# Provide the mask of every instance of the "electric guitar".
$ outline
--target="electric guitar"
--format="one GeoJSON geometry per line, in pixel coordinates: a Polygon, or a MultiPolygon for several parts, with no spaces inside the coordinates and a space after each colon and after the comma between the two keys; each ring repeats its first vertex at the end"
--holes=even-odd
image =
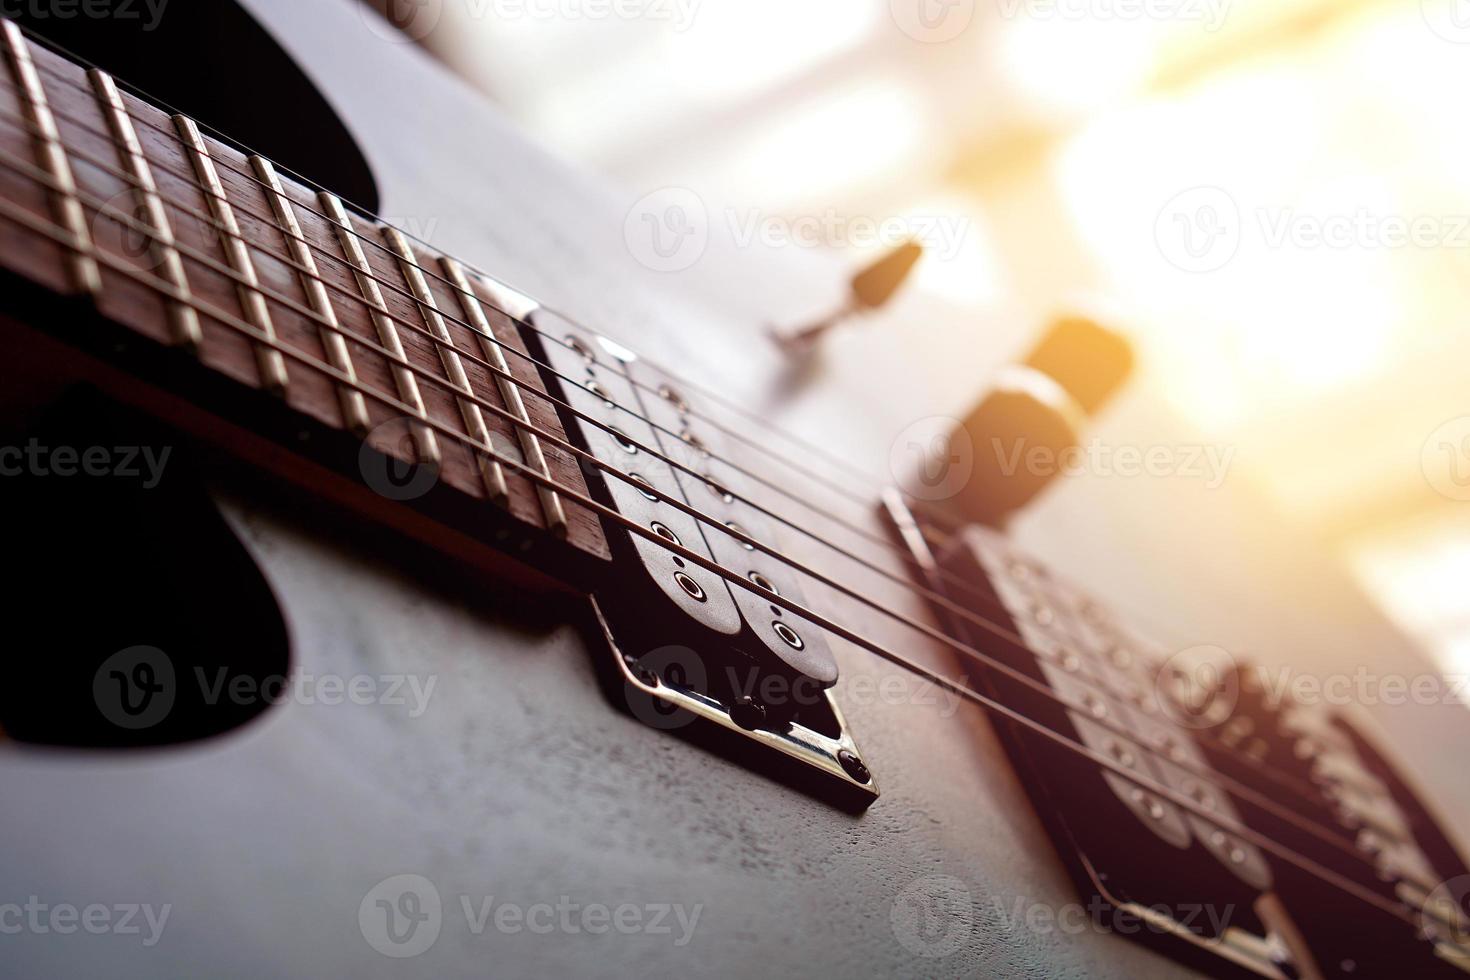
{"type": "Polygon", "coordinates": [[[1060,321],[929,454],[929,428],[896,446],[918,477],[894,476],[882,435],[936,411],[915,375],[854,345],[824,368],[796,372],[761,320],[816,297],[819,260],[712,253],[682,276],[638,264],[629,202],[536,149],[469,89],[351,0],[175,4],[155,20],[4,20],[0,83],[0,324],[11,641],[0,705],[0,949],[7,975],[937,975],[1370,977],[1460,975],[1470,964],[1469,878],[1455,835],[1470,816],[1462,759],[1470,724],[1443,680],[1303,541],[1267,524],[1249,495],[1056,482],[990,445],[1073,451],[1089,416],[1114,428],[1149,412],[1119,394],[1131,353],[1109,328],[1084,317],[1060,321]],[[1324,703],[1266,668],[1349,675],[1360,664],[1412,682],[1413,702],[1324,703]]]}

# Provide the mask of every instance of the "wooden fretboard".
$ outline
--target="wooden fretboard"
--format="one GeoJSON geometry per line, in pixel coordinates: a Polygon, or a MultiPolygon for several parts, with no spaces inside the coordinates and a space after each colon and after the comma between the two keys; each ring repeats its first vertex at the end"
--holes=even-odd
{"type": "MultiPolygon", "coordinates": [[[[506,288],[278,171],[271,163],[202,133],[198,125],[120,90],[108,75],[85,68],[27,38],[15,24],[4,20],[0,113],[0,267],[58,295],[86,298],[104,320],[190,354],[224,384],[255,388],[323,426],[357,435],[383,455],[438,469],[440,483],[597,556],[608,552],[596,515],[496,461],[516,460],[578,494],[587,490],[574,456],[514,423],[565,436],[520,332],[527,301],[506,288]]],[[[31,323],[66,341],[65,321],[31,323]]]]}

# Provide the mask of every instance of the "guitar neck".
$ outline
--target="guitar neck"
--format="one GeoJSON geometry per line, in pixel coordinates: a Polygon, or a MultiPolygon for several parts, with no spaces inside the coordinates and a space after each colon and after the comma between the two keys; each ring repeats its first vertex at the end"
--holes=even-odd
{"type": "MultiPolygon", "coordinates": [[[[165,111],[25,36],[15,23],[4,21],[5,78],[0,87],[0,221],[7,244],[0,265],[49,295],[83,300],[106,326],[139,335],[170,351],[159,375],[163,384],[196,367],[210,392],[251,389],[262,417],[285,409],[303,422],[354,439],[383,457],[383,473],[397,465],[533,531],[562,540],[584,554],[605,558],[608,549],[596,515],[565,498],[587,492],[576,458],[541,433],[565,438],[558,415],[526,346],[519,319],[535,307],[527,298],[353,209],[340,200],[207,133],[192,119],[165,111]]],[[[72,341],[69,306],[30,321],[72,341]]],[[[250,430],[259,427],[247,416],[236,421],[250,430]]],[[[382,488],[391,499],[402,489],[382,488]]]]}

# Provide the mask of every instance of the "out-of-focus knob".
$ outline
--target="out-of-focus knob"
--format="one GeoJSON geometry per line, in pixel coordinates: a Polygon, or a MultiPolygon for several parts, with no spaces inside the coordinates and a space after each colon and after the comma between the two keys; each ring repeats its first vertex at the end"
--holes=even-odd
{"type": "Polygon", "coordinates": [[[908,242],[881,257],[852,277],[848,299],[839,309],[810,324],[794,329],[772,329],[771,336],[791,354],[810,354],[820,337],[833,327],[859,312],[879,308],[888,302],[899,290],[923,255],[923,247],[917,242],[908,242]]]}
{"type": "Polygon", "coordinates": [[[1036,497],[1055,479],[1067,452],[1078,447],[1088,419],[1100,409],[1131,374],[1134,360],[1131,346],[1122,336],[1085,315],[1069,315],[1057,318],[1022,362],[1001,370],[988,394],[961,423],[973,451],[973,471],[960,492],[938,505],[956,519],[997,526],[1036,497]]]}

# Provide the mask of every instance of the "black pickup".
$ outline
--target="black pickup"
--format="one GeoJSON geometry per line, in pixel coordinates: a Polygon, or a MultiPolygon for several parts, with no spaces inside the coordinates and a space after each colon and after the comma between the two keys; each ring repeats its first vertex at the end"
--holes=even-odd
{"type": "Polygon", "coordinates": [[[937,605],[954,636],[1004,666],[965,664],[974,688],[1110,760],[1107,767],[1019,723],[998,719],[998,734],[1083,895],[1095,925],[1139,940],[1210,973],[1284,977],[1457,976],[1470,965],[1470,922],[1442,884],[1467,874],[1463,862],[1388,765],[1342,717],[1266,699],[1254,673],[1228,656],[1199,672],[1208,650],[1167,651],[1122,625],[1099,603],[1012,549],[1003,534],[973,526],[948,536],[932,551],[915,517],[894,498],[888,504],[898,535],[914,550],[916,567],[927,570],[925,585],[1000,626],[1017,640],[1008,642],[937,605]],[[1121,768],[1194,803],[1187,809],[1120,774],[1121,768]],[[1323,880],[1321,871],[1377,899],[1373,903],[1323,880]],[[1281,849],[1268,851],[1230,829],[1242,827],[1281,849]]]}

